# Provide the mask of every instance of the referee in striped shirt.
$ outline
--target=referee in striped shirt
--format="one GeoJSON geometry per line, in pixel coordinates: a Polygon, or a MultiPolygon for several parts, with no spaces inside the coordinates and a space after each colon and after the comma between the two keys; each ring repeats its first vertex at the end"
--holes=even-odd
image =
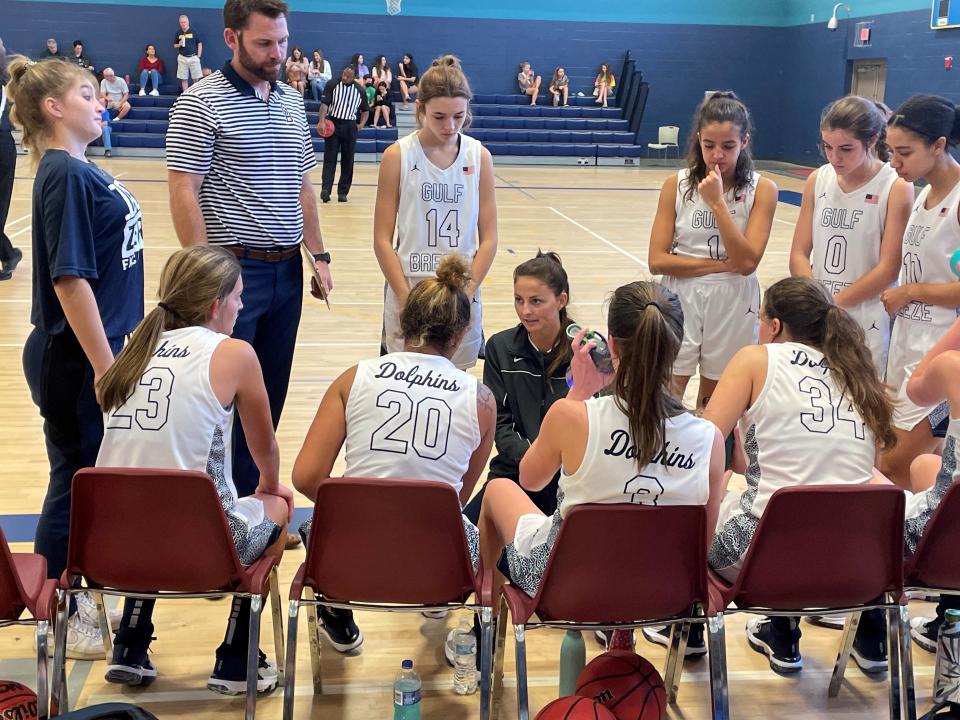
{"type": "MultiPolygon", "coordinates": [[[[171,113],[166,142],[171,211],[177,236],[183,246],[207,243],[223,246],[238,257],[242,267],[243,305],[232,336],[248,341],[255,349],[263,371],[274,427],[278,425],[288,387],[303,297],[303,269],[299,246],[301,241],[313,255],[319,275],[328,290],[332,287],[329,253],[325,252],[320,230],[316,198],[308,176],[316,161],[302,97],[294,89],[277,81],[281,64],[288,53],[287,6],[283,0],[226,0],[224,38],[234,57],[219,71],[201,80],[180,96],[171,113]]],[[[233,479],[241,496],[251,495],[258,487],[259,475],[238,417],[233,438],[233,479]]],[[[265,437],[250,438],[262,461],[268,453],[265,437]]]]}
{"type": "Polygon", "coordinates": [[[328,114],[334,125],[334,134],[324,139],[324,155],[322,177],[321,199],[324,203],[329,202],[336,172],[338,151],[342,158],[340,178],[338,184],[338,202],[346,202],[352,184],[356,143],[360,128],[365,125],[369,112],[369,106],[364,91],[355,80],[353,67],[348,67],[343,70],[340,79],[331,79],[324,88],[319,113],[318,131],[322,131],[328,114]]]}

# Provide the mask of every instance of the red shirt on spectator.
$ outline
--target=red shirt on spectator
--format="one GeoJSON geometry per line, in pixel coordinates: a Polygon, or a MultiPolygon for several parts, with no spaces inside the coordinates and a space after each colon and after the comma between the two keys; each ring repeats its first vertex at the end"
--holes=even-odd
{"type": "Polygon", "coordinates": [[[163,63],[157,56],[152,63],[148,57],[144,56],[139,63],[138,72],[145,70],[149,71],[154,70],[161,74],[163,73],[163,63]]]}

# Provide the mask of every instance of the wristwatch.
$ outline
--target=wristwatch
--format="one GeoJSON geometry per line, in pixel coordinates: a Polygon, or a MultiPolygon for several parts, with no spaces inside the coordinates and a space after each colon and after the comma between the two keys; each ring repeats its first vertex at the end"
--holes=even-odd
{"type": "Polygon", "coordinates": [[[312,254],[312,255],[315,262],[324,262],[330,265],[331,261],[331,256],[329,252],[322,252],[324,253],[312,254]]]}

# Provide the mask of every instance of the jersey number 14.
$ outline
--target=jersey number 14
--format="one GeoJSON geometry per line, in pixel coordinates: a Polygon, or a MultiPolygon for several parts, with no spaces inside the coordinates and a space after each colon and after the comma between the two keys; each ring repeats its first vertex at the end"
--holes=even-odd
{"type": "Polygon", "coordinates": [[[449,210],[443,218],[438,222],[438,210],[432,207],[426,214],[428,233],[427,243],[429,247],[438,247],[439,242],[442,238],[451,249],[459,246],[460,231],[459,222],[459,210],[455,209],[449,210]]]}

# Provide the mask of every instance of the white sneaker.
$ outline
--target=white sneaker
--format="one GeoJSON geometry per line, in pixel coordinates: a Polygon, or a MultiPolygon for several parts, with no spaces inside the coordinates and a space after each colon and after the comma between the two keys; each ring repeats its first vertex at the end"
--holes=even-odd
{"type": "MultiPolygon", "coordinates": [[[[106,656],[102,638],[98,624],[92,624],[85,622],[79,611],[68,618],[67,627],[66,658],[76,660],[103,660],[106,656]]],[[[55,642],[53,637],[48,637],[48,655],[53,658],[55,642]]]]}
{"type": "Polygon", "coordinates": [[[141,87],[138,94],[140,96],[146,96],[146,91],[141,87]]]}
{"type": "MultiPolygon", "coordinates": [[[[76,595],[77,608],[86,623],[98,626],[99,622],[98,612],[95,600],[92,594],[88,592],[83,592],[76,595]]],[[[116,632],[119,628],[122,618],[122,608],[113,609],[107,608],[106,612],[111,631],[116,632]]]]}
{"type": "Polygon", "coordinates": [[[428,619],[441,620],[446,618],[449,611],[445,610],[436,610],[434,611],[422,611],[421,614],[424,617],[428,619]]]}
{"type": "Polygon", "coordinates": [[[157,89],[152,89],[149,94],[152,96],[159,96],[159,93],[157,89]]]}

